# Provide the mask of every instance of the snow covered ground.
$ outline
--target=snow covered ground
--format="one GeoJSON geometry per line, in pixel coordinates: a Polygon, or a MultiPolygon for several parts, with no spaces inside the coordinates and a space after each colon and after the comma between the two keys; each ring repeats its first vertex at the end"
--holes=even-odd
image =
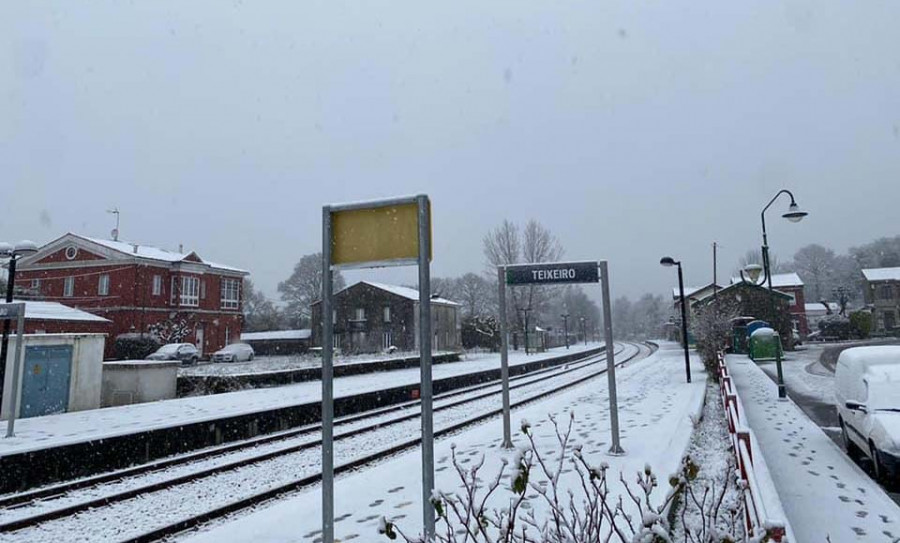
{"type": "MultiPolygon", "coordinates": [[[[648,359],[633,362],[618,370],[619,419],[625,456],[613,457],[607,454],[610,436],[606,378],[602,376],[578,387],[512,413],[515,429],[523,419],[531,421],[540,450],[556,459],[558,448],[547,414],[554,414],[565,425],[571,412],[575,414],[575,438],[583,447],[583,454],[592,464],[609,463],[613,481],[611,487],[616,495],[623,491],[617,477],[620,470],[632,484],[636,473],[649,463],[659,476],[660,486],[653,496],[660,500],[666,495],[667,476],[676,471],[690,439],[693,426],[690,415],[700,413],[705,391],[705,375],[698,360],[692,360],[694,383],[685,384],[681,354],[676,344],[663,344],[658,352],[648,359]]],[[[342,541],[387,541],[375,531],[382,515],[394,521],[408,533],[417,533],[421,527],[421,453],[417,450],[399,455],[379,465],[339,478],[336,485],[336,537],[342,541]]],[[[196,543],[227,541],[300,541],[312,543],[321,535],[321,493],[317,487],[228,522],[214,526],[204,532],[183,537],[196,543]]],[[[451,443],[455,443],[457,456],[465,466],[470,466],[485,454],[484,474],[495,475],[504,458],[510,459],[514,453],[499,449],[502,430],[499,419],[491,421],[446,439],[440,439],[435,443],[436,485],[442,491],[454,491],[460,483],[450,464],[451,443]]],[[[578,479],[567,468],[559,479],[564,487],[574,488],[578,479]]],[[[539,513],[542,506],[534,493],[529,493],[529,506],[539,513]]],[[[504,506],[510,493],[501,490],[494,505],[504,506]]],[[[513,439],[521,446],[525,438],[517,431],[513,439]]]]}
{"type": "MultiPolygon", "coordinates": [[[[17,420],[15,437],[0,439],[0,456],[80,442],[99,439],[177,425],[200,422],[317,401],[321,400],[321,382],[313,381],[279,387],[241,391],[208,396],[186,398],[54,415],[17,420]]],[[[348,396],[381,389],[418,383],[420,379],[418,368],[336,378],[334,384],[335,397],[348,396]]],[[[433,369],[433,380],[500,367],[499,355],[495,353],[475,356],[465,361],[435,365],[433,369]]],[[[528,356],[521,352],[510,353],[509,360],[511,366],[564,354],[565,348],[528,356]]],[[[596,348],[600,345],[591,343],[569,349],[570,353],[596,348]]]]}
{"type": "MultiPolygon", "coordinates": [[[[832,542],[896,542],[900,537],[900,509],[868,475],[848,458],[826,434],[792,400],[778,401],[776,386],[766,374],[744,355],[728,355],[727,360],[729,369],[743,403],[746,420],[754,432],[789,521],[799,542],[823,542],[829,535],[832,542]]],[[[798,360],[789,373],[800,382],[806,378],[797,373],[804,363],[798,360]]],[[[808,392],[828,393],[816,380],[812,380],[808,392]]]]}

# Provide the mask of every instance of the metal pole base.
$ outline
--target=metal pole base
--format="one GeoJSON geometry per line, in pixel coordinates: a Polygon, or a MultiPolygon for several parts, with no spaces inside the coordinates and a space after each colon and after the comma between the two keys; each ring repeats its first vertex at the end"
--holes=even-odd
{"type": "Polygon", "coordinates": [[[507,449],[513,449],[514,447],[514,445],[511,440],[505,440],[502,445],[502,448],[507,449]]]}
{"type": "Polygon", "coordinates": [[[615,445],[610,447],[610,448],[607,452],[608,455],[613,456],[624,456],[626,453],[624,449],[621,446],[615,445]]]}
{"type": "Polygon", "coordinates": [[[778,389],[778,396],[779,400],[787,400],[786,386],[783,384],[779,384],[777,385],[778,389]]]}

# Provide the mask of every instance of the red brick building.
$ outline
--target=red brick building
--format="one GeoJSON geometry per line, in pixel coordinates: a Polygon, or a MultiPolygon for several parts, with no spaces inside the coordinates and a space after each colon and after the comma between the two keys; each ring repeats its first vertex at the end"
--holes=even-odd
{"type": "Polygon", "coordinates": [[[182,253],[120,241],[102,240],[69,233],[41,247],[38,252],[18,262],[15,286],[28,292],[29,298],[57,302],[112,320],[105,355],[112,358],[116,336],[128,333],[146,333],[156,335],[164,342],[182,341],[195,343],[203,353],[210,353],[239,338],[241,331],[242,280],[249,272],[204,260],[194,252],[182,253]]]}
{"type": "MultiPolygon", "coordinates": [[[[804,339],[810,332],[807,318],[803,282],[796,273],[772,274],[772,288],[787,295],[791,298],[788,309],[790,314],[793,329],[797,331],[804,339]]],[[[732,283],[736,283],[742,280],[738,277],[732,279],[732,283]]]]}

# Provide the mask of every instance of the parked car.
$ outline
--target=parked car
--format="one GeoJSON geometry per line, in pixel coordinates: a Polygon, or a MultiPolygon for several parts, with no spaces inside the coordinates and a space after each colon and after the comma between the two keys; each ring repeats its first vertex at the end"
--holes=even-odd
{"type": "Polygon", "coordinates": [[[212,355],[211,360],[214,362],[234,362],[251,361],[254,357],[254,350],[250,345],[243,343],[234,343],[223,348],[212,355]]]}
{"type": "Polygon", "coordinates": [[[868,346],[847,349],[840,354],[835,371],[835,399],[844,446],[850,456],[865,456],[871,459],[877,479],[891,486],[895,486],[900,476],[900,346],[868,346]]]}
{"type": "Polygon", "coordinates": [[[152,360],[179,360],[186,364],[196,364],[200,358],[200,353],[194,344],[187,343],[175,343],[163,345],[155,352],[148,356],[147,359],[152,360]]]}

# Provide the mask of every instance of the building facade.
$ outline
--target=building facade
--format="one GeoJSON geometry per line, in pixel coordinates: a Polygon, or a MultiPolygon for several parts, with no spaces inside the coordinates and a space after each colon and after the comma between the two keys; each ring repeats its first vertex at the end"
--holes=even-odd
{"type": "Polygon", "coordinates": [[[891,268],[878,268],[861,270],[865,280],[864,293],[867,306],[871,308],[873,313],[873,332],[880,333],[889,333],[896,332],[900,326],[900,266],[891,268]]]}
{"type": "MultiPolygon", "coordinates": [[[[412,351],[418,348],[419,294],[418,290],[405,287],[361,281],[334,294],[334,308],[332,316],[334,327],[333,346],[345,352],[354,353],[378,352],[394,348],[403,351],[412,351]]],[[[431,300],[433,351],[454,351],[461,349],[459,309],[459,304],[446,299],[433,297],[431,300]]],[[[312,305],[312,345],[321,347],[322,322],[321,303],[317,302],[312,305]]]]}
{"type": "Polygon", "coordinates": [[[186,253],[170,251],[126,242],[97,239],[69,233],[39,248],[37,253],[21,260],[17,265],[16,287],[35,300],[55,301],[106,318],[111,322],[105,354],[107,358],[114,357],[115,338],[122,334],[150,334],[164,342],[192,342],[204,353],[211,353],[238,339],[241,332],[242,279],[249,273],[239,269],[202,260],[195,252],[186,253]]]}
{"type": "MultiPolygon", "coordinates": [[[[797,331],[801,337],[805,338],[810,333],[810,329],[806,313],[806,304],[804,292],[804,283],[796,273],[785,273],[783,274],[773,274],[771,280],[773,289],[789,296],[788,309],[793,330],[797,331]]],[[[741,278],[737,277],[732,278],[732,284],[741,283],[741,278]]],[[[768,287],[767,282],[761,286],[768,287]]]]}

